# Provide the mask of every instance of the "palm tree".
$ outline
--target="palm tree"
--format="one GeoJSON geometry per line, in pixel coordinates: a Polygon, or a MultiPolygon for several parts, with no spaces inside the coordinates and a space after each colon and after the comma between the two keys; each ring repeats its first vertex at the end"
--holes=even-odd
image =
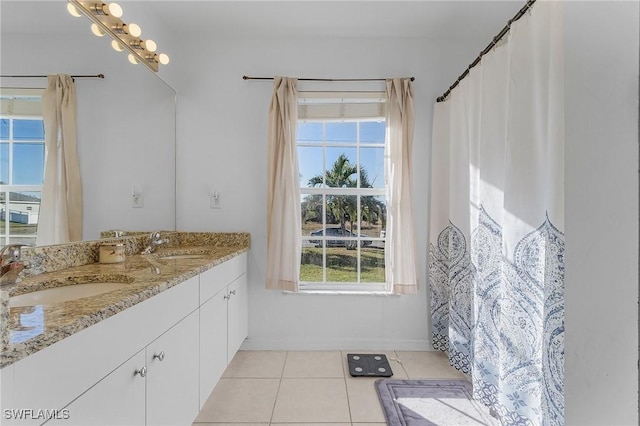
{"type": "MultiPolygon", "coordinates": [[[[366,221],[370,224],[377,221],[377,219],[381,217],[380,212],[384,208],[384,204],[379,202],[374,196],[361,196],[361,215],[360,219],[366,221]]],[[[369,181],[368,175],[365,169],[361,167],[360,172],[360,188],[373,188],[373,183],[369,181]]]]}
{"type": "MultiPolygon", "coordinates": [[[[325,174],[326,178],[326,185],[330,187],[356,187],[357,181],[351,177],[357,173],[357,167],[351,165],[347,156],[343,153],[337,158],[332,167],[331,170],[327,170],[325,174]]],[[[313,177],[309,181],[309,187],[317,187],[323,185],[323,175],[318,175],[313,177]]]]}
{"type": "MultiPolygon", "coordinates": [[[[354,177],[357,173],[357,166],[351,164],[347,156],[343,152],[336,160],[333,164],[331,169],[326,171],[324,175],[316,175],[309,180],[309,186],[314,187],[322,186],[324,182],[328,187],[352,188],[357,186],[357,181],[354,177]]],[[[349,196],[341,196],[329,195],[327,198],[327,213],[332,215],[339,222],[344,236],[345,232],[346,218],[351,216],[357,207],[351,200],[349,196]]]]}
{"type": "MultiPolygon", "coordinates": [[[[357,210],[357,199],[355,196],[335,195],[327,195],[327,215],[339,222],[344,236],[345,234],[347,219],[350,223],[350,232],[355,236],[354,222],[358,220],[365,220],[370,223],[380,218],[384,210],[384,204],[380,203],[375,197],[369,196],[361,196],[361,217],[358,219],[357,210]]],[[[356,188],[358,184],[357,176],[358,172],[358,166],[351,164],[347,156],[343,153],[336,160],[330,169],[326,171],[324,175],[320,174],[311,178],[308,183],[310,187],[319,187],[325,184],[329,187],[350,188],[356,188]]],[[[361,166],[359,171],[360,179],[360,188],[370,188],[374,186],[370,182],[365,168],[361,166]]]]}

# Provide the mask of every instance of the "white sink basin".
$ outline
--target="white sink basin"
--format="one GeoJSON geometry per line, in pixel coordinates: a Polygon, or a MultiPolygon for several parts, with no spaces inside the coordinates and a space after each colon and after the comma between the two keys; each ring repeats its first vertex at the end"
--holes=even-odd
{"type": "Polygon", "coordinates": [[[99,295],[123,288],[130,284],[120,282],[98,282],[92,283],[78,284],[46,289],[23,294],[10,297],[9,304],[10,307],[18,307],[53,304],[88,297],[99,295]]]}

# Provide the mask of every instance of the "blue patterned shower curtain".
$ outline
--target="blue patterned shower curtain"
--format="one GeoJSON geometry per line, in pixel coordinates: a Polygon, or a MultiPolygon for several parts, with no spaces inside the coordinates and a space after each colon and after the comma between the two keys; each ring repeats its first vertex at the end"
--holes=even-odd
{"type": "Polygon", "coordinates": [[[564,425],[564,168],[562,3],[553,1],[538,1],[528,15],[513,24],[506,40],[486,55],[452,93],[449,99],[435,105],[433,134],[429,271],[433,347],[447,353],[451,364],[471,378],[475,398],[487,405],[503,425],[564,425]]]}

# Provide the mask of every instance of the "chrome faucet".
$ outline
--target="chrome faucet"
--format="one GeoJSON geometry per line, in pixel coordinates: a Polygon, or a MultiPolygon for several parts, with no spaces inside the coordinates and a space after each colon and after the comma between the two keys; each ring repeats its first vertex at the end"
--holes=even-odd
{"type": "Polygon", "coordinates": [[[149,254],[154,252],[155,250],[159,245],[167,243],[167,240],[165,240],[161,239],[161,236],[160,231],[155,231],[150,234],[147,246],[141,253],[142,254],[149,254]]]}
{"type": "Polygon", "coordinates": [[[25,246],[30,246],[30,244],[10,244],[3,247],[0,251],[0,287],[15,284],[19,274],[23,269],[28,268],[28,263],[22,260],[21,259],[21,248],[25,246]]]}

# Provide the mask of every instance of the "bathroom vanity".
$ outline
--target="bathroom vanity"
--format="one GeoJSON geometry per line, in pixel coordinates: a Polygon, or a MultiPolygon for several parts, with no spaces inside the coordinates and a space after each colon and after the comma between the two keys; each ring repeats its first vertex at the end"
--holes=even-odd
{"type": "MultiPolygon", "coordinates": [[[[191,424],[228,364],[247,335],[247,255],[249,244],[249,234],[219,234],[166,232],[169,242],[150,254],[140,255],[145,237],[122,238],[128,251],[125,262],[114,264],[87,263],[27,277],[12,290],[14,298],[27,288],[38,290],[94,281],[97,285],[120,280],[124,285],[103,294],[56,303],[10,308],[9,322],[10,340],[1,353],[0,362],[2,424],[129,425],[191,424]]],[[[96,259],[99,251],[99,242],[92,248],[82,247],[80,256],[96,259]]],[[[37,267],[46,267],[47,259],[43,260],[37,267]]]]}

